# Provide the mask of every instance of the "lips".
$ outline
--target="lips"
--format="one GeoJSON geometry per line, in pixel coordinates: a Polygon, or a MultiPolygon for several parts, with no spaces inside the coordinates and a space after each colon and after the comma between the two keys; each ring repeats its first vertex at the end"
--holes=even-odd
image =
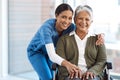
{"type": "Polygon", "coordinates": [[[85,28],[87,26],[83,24],[79,24],[79,25],[81,28],[85,28]]]}
{"type": "Polygon", "coordinates": [[[66,27],[67,27],[67,24],[63,23],[61,24],[66,27]]]}

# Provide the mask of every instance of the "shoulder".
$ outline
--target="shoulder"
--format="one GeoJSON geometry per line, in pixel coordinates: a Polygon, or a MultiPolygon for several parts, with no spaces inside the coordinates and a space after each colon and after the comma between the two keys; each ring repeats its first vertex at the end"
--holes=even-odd
{"type": "Polygon", "coordinates": [[[64,39],[68,37],[69,37],[69,33],[66,34],[61,36],[60,39],[64,39]]]}
{"type": "Polygon", "coordinates": [[[88,40],[95,41],[97,40],[97,36],[99,35],[92,35],[88,37],[88,40]]]}
{"type": "Polygon", "coordinates": [[[96,45],[96,41],[98,40],[98,35],[95,34],[95,35],[88,37],[87,42],[87,43],[98,47],[103,48],[105,47],[105,44],[100,45],[96,45]]]}
{"type": "Polygon", "coordinates": [[[55,21],[55,19],[50,19],[46,20],[40,27],[40,30],[48,31],[54,29],[55,21]]]}
{"type": "Polygon", "coordinates": [[[87,39],[87,44],[86,42],[87,46],[96,46],[97,36],[95,35],[91,35],[93,36],[89,36],[87,39]]]}
{"type": "Polygon", "coordinates": [[[54,19],[49,19],[45,21],[42,25],[43,26],[54,26],[56,20],[54,19]]]}
{"type": "Polygon", "coordinates": [[[52,18],[47,20],[43,23],[52,24],[50,23],[55,23],[56,19],[52,18]]]}
{"type": "Polygon", "coordinates": [[[61,36],[59,39],[63,41],[69,41],[73,39],[74,37],[73,36],[75,35],[70,35],[70,33],[68,33],[66,34],[61,36]]]}

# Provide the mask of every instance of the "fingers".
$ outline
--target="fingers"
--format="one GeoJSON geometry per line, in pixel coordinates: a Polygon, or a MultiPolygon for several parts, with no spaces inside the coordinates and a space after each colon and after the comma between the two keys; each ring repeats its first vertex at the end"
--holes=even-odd
{"type": "Polygon", "coordinates": [[[78,78],[79,74],[79,68],[77,66],[73,65],[72,68],[73,68],[71,72],[72,73],[68,73],[70,74],[70,78],[74,78],[72,77],[78,78]]]}
{"type": "Polygon", "coordinates": [[[75,78],[78,78],[78,71],[76,71],[75,74],[75,78]]]}
{"type": "Polygon", "coordinates": [[[69,76],[72,80],[74,76],[74,73],[70,73],[69,76]]]}
{"type": "Polygon", "coordinates": [[[67,69],[69,73],[69,77],[72,78],[75,76],[78,76],[78,70],[79,68],[75,65],[68,62],[66,66],[67,69]]]}
{"type": "Polygon", "coordinates": [[[88,71],[86,74],[86,79],[88,79],[90,74],[89,73],[88,71]]]}
{"type": "Polygon", "coordinates": [[[103,33],[101,33],[100,36],[102,38],[104,38],[105,34],[103,33]]]}
{"type": "Polygon", "coordinates": [[[74,73],[74,77],[77,78],[82,78],[82,70],[78,67],[75,65],[74,73]]]}
{"type": "Polygon", "coordinates": [[[85,72],[82,76],[82,80],[85,80],[86,79],[86,75],[85,72]]]}
{"type": "Polygon", "coordinates": [[[89,75],[92,80],[93,78],[93,74],[91,72],[89,75]]]}
{"type": "Polygon", "coordinates": [[[78,76],[81,80],[82,77],[82,73],[83,75],[82,70],[79,69],[78,72],[78,76]]]}
{"type": "Polygon", "coordinates": [[[71,72],[69,73],[69,77],[72,78],[81,78],[82,76],[82,71],[75,65],[73,65],[72,68],[73,68],[71,72]]]}
{"type": "Polygon", "coordinates": [[[104,33],[100,33],[102,34],[98,34],[98,40],[96,41],[96,45],[103,45],[104,43],[104,35],[105,37],[104,33]]]}
{"type": "Polygon", "coordinates": [[[75,68],[73,67],[69,68],[71,67],[67,67],[67,69],[70,75],[73,76],[75,75],[73,75],[75,71],[75,68]]]}
{"type": "Polygon", "coordinates": [[[78,78],[78,77],[81,78],[82,76],[82,72],[79,68],[79,67],[65,60],[64,61],[62,64],[62,66],[65,66],[66,67],[69,74],[70,79],[71,78],[75,77],[78,78]]]}
{"type": "Polygon", "coordinates": [[[77,67],[66,60],[65,59],[62,63],[62,66],[66,67],[68,72],[70,73],[68,74],[73,73],[74,73],[74,71],[76,68],[77,67]]]}
{"type": "Polygon", "coordinates": [[[82,78],[82,74],[81,70],[76,70],[75,72],[70,74],[69,76],[71,79],[76,78],[80,78],[81,79],[82,78]]]}
{"type": "Polygon", "coordinates": [[[70,63],[69,69],[70,68],[71,69],[71,73],[77,73],[77,71],[79,68],[75,65],[70,63]]]}
{"type": "Polygon", "coordinates": [[[91,72],[86,72],[83,76],[83,80],[85,80],[91,78],[89,79],[94,79],[95,77],[95,75],[91,72]]]}

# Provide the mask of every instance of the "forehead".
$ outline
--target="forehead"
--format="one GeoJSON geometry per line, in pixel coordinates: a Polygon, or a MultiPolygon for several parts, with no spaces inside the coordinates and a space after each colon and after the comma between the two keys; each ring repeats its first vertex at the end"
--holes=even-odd
{"type": "Polygon", "coordinates": [[[62,11],[59,15],[67,15],[72,16],[73,15],[72,11],[68,10],[64,10],[66,11],[62,11]]]}
{"type": "Polygon", "coordinates": [[[81,11],[80,11],[76,17],[79,16],[83,16],[90,17],[90,15],[88,11],[84,10],[83,10],[81,11]]]}

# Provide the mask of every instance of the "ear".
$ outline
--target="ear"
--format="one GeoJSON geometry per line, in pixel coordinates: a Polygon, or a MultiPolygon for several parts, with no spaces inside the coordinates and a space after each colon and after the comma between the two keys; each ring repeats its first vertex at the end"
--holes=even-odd
{"type": "Polygon", "coordinates": [[[74,22],[76,25],[76,17],[74,17],[74,22]]]}

